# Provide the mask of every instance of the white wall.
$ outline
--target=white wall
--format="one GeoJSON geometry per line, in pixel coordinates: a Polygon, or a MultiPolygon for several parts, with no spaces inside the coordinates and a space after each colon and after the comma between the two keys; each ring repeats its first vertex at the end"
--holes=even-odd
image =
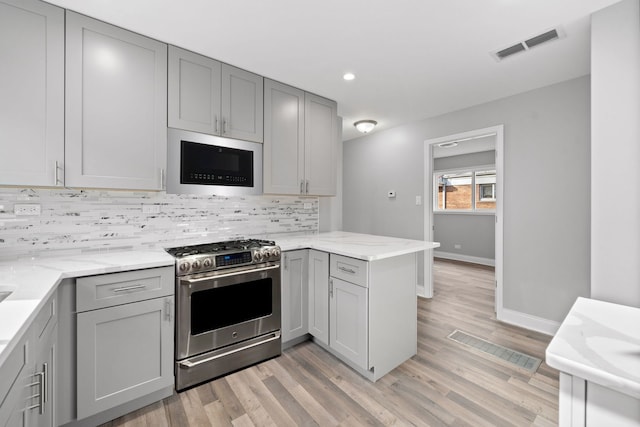
{"type": "Polygon", "coordinates": [[[592,99],[591,128],[592,132],[591,197],[591,294],[593,298],[640,307],[640,8],[638,0],[625,0],[592,15],[592,48],[591,57],[592,79],[591,83],[592,99]]]}
{"type": "Polygon", "coordinates": [[[425,140],[504,123],[504,181],[504,308],[555,323],[562,320],[577,296],[589,296],[589,179],[590,127],[589,76],[580,78],[437,117],[379,132],[344,143],[343,230],[419,239],[423,238],[423,206],[415,206],[415,195],[423,195],[423,146],[425,140]],[[392,189],[397,191],[397,199],[387,199],[386,192],[392,189]]]}

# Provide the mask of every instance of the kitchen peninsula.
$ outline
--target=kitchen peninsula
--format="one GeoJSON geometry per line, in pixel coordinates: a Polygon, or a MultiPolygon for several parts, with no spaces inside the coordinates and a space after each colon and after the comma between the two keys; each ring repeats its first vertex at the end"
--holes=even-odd
{"type": "Polygon", "coordinates": [[[307,236],[274,238],[283,251],[282,266],[282,333],[284,346],[298,343],[311,335],[314,342],[333,354],[369,380],[375,381],[417,353],[417,299],[416,294],[418,253],[438,247],[438,243],[345,232],[331,232],[307,236]]]}

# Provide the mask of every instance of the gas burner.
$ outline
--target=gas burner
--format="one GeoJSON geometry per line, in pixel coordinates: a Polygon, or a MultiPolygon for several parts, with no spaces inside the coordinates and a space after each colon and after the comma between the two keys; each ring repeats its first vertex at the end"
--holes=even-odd
{"type": "Polygon", "coordinates": [[[179,276],[196,273],[200,273],[234,267],[246,266],[279,261],[281,251],[274,241],[255,239],[243,239],[209,243],[171,248],[166,248],[167,252],[176,258],[177,273],[179,276]]]}

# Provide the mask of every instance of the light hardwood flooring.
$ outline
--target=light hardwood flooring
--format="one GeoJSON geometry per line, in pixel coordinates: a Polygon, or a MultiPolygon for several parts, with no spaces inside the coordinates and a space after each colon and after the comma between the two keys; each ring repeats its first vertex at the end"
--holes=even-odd
{"type": "Polygon", "coordinates": [[[106,424],[110,427],[176,426],[320,426],[398,425],[435,426],[557,426],[558,406],[558,373],[543,362],[535,374],[509,366],[504,362],[465,347],[446,338],[456,328],[493,342],[542,359],[551,337],[497,322],[493,313],[494,290],[494,273],[492,268],[437,259],[434,266],[435,294],[432,300],[418,299],[418,354],[375,383],[369,382],[313,343],[306,342],[284,351],[282,356],[183,392],[106,424]]]}

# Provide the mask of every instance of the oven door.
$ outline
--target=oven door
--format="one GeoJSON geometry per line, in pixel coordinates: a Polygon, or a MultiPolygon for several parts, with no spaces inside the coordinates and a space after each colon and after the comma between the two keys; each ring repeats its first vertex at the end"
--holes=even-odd
{"type": "Polygon", "coordinates": [[[281,297],[280,266],[277,262],[250,269],[245,267],[226,270],[221,272],[209,273],[178,278],[177,295],[176,346],[176,359],[179,360],[279,330],[281,326],[281,297]]]}

